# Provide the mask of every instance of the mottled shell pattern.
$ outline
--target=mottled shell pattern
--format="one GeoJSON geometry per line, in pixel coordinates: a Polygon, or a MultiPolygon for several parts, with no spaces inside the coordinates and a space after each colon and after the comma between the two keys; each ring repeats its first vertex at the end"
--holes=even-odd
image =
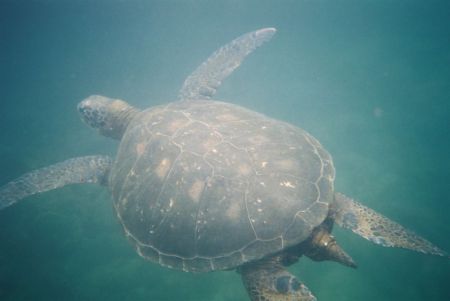
{"type": "Polygon", "coordinates": [[[333,184],[335,173],[331,158],[318,141],[305,131],[290,124],[275,120],[233,104],[209,100],[181,101],[143,111],[132,121],[124,135],[111,173],[110,184],[113,195],[115,209],[127,236],[135,246],[140,255],[161,265],[186,271],[199,272],[234,268],[246,262],[258,259],[304,241],[311,233],[312,229],[321,224],[327,216],[330,204],[333,200],[333,184]]]}

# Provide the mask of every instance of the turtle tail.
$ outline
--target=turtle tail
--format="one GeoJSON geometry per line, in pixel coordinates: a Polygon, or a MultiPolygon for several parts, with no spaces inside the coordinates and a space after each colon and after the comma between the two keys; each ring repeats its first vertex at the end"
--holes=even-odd
{"type": "Polygon", "coordinates": [[[106,186],[109,173],[112,163],[112,159],[108,156],[84,156],[70,159],[39,169],[29,172],[10,182],[0,187],[0,210],[10,206],[23,199],[29,196],[62,187],[69,184],[86,183],[97,183],[106,186]]]}

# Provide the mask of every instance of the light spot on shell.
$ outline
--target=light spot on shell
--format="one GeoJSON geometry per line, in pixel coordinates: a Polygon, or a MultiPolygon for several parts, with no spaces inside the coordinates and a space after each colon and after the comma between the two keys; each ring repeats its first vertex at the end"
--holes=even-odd
{"type": "Polygon", "coordinates": [[[294,185],[289,181],[282,181],[284,182],[280,182],[280,186],[288,187],[289,188],[293,188],[297,187],[294,185]]]}
{"type": "Polygon", "coordinates": [[[205,182],[197,179],[190,188],[188,192],[189,196],[194,202],[198,202],[203,191],[205,184],[205,182]]]}
{"type": "Polygon", "coordinates": [[[296,162],[292,160],[287,160],[287,159],[285,160],[278,160],[274,162],[274,165],[282,170],[286,171],[297,170],[298,168],[296,162]]]}
{"type": "Polygon", "coordinates": [[[240,118],[231,114],[221,114],[223,115],[219,115],[215,118],[218,120],[223,122],[232,121],[236,121],[240,119],[240,118]]]}
{"type": "Polygon", "coordinates": [[[141,142],[142,143],[138,143],[136,146],[136,150],[137,156],[140,156],[138,157],[142,156],[143,152],[144,153],[146,146],[146,144],[141,142]]]}
{"type": "Polygon", "coordinates": [[[176,132],[180,127],[184,126],[187,122],[187,121],[182,119],[178,119],[170,123],[169,124],[167,128],[169,134],[172,134],[176,132]]]}
{"type": "Polygon", "coordinates": [[[165,157],[158,165],[155,170],[156,175],[161,179],[164,179],[166,175],[169,170],[171,161],[165,157]]]}
{"type": "Polygon", "coordinates": [[[244,176],[248,176],[252,171],[251,167],[247,164],[243,164],[239,166],[239,173],[244,176]]]}
{"type": "Polygon", "coordinates": [[[205,136],[202,142],[201,141],[201,146],[202,152],[206,152],[210,150],[212,150],[213,153],[217,153],[217,149],[216,149],[213,147],[219,143],[221,139],[219,135],[220,134],[213,133],[211,132],[206,138],[205,136]]]}
{"type": "Polygon", "coordinates": [[[256,135],[251,137],[250,136],[249,141],[250,143],[256,145],[260,145],[266,143],[270,141],[269,138],[266,137],[262,135],[256,135]]]}
{"type": "Polygon", "coordinates": [[[231,204],[230,207],[227,208],[226,212],[226,216],[230,219],[234,220],[238,219],[241,213],[241,208],[239,204],[240,203],[235,202],[231,204]]]}

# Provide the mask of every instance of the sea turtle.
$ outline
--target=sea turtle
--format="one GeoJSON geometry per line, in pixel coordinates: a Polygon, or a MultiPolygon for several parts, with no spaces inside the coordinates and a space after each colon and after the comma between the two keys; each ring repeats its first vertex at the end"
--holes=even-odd
{"type": "Polygon", "coordinates": [[[30,195],[76,183],[97,183],[108,187],[112,194],[115,211],[126,235],[140,256],[164,266],[190,272],[202,272],[237,269],[252,301],[300,300],[317,300],[308,288],[284,267],[294,264],[303,255],[315,260],[334,260],[350,267],[357,267],[352,258],[340,248],[331,234],[333,223],[346,228],[377,244],[392,247],[401,247],[433,255],[447,256],[445,252],[394,222],[342,194],[334,192],[333,184],[335,172],[331,156],[314,137],[296,126],[276,120],[233,104],[212,100],[216,90],[224,79],[236,69],[247,55],[274,35],[275,28],[265,28],[243,35],[217,50],[187,78],[180,92],[178,101],[140,111],[121,100],[100,96],[90,96],[77,105],[84,121],[105,136],[121,140],[116,159],[105,156],[89,156],[75,158],[27,173],[0,188],[0,210],[30,195]]]}

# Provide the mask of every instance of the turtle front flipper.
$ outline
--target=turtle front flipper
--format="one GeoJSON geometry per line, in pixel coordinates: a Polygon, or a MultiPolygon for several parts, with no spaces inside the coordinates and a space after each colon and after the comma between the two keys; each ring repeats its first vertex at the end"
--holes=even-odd
{"type": "Polygon", "coordinates": [[[108,175],[112,164],[112,159],[107,156],[86,156],[71,159],[29,172],[10,182],[0,187],[0,210],[12,205],[17,202],[31,195],[51,190],[71,184],[82,183],[93,183],[106,184],[108,175]]]}
{"type": "Polygon", "coordinates": [[[274,28],[264,28],[243,35],[230,42],[217,50],[190,75],[186,79],[179,93],[179,100],[202,99],[209,99],[213,97],[223,80],[227,77],[237,68],[238,68],[247,55],[248,55],[265,42],[271,39],[276,31],[274,28]]]}
{"type": "Polygon", "coordinates": [[[296,277],[286,270],[278,258],[272,258],[245,265],[239,269],[245,287],[250,297],[251,301],[315,301],[317,300],[307,287],[299,281],[296,277]]]}
{"type": "Polygon", "coordinates": [[[419,236],[395,222],[371,209],[340,193],[335,193],[335,207],[334,218],[336,223],[343,228],[352,230],[353,232],[374,243],[387,247],[396,247],[408,249],[427,254],[443,256],[448,256],[448,254],[425,239],[419,236]]]}

